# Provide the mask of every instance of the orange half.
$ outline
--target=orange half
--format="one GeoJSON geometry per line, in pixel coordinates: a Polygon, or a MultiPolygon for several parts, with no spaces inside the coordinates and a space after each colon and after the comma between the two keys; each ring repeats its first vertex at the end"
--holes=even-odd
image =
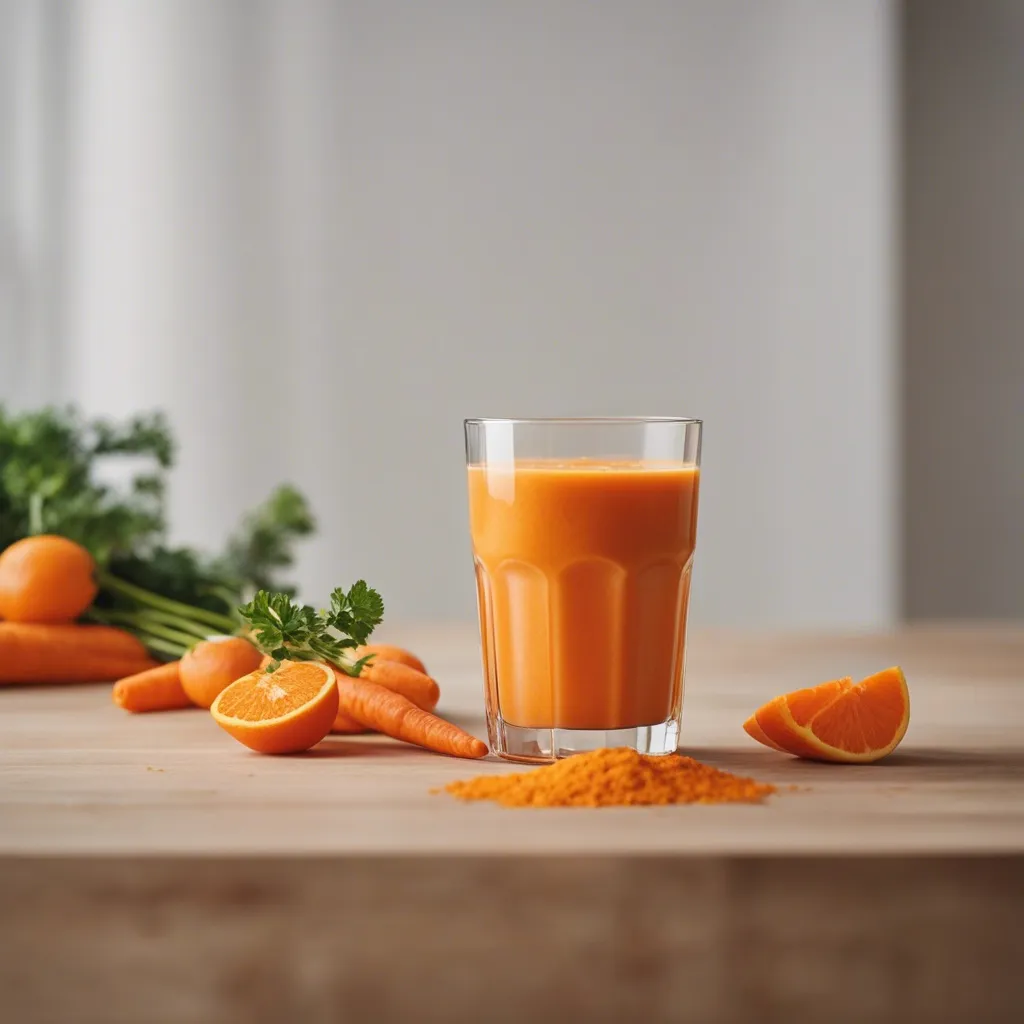
{"type": "Polygon", "coordinates": [[[271,754],[295,753],[311,748],[328,734],[338,713],[339,696],[333,668],[319,662],[298,662],[284,661],[276,672],[270,673],[260,668],[238,679],[219,694],[210,708],[214,720],[238,741],[256,751],[271,754]]]}
{"type": "Polygon", "coordinates": [[[909,721],[909,692],[901,669],[894,666],[854,684],[848,678],[833,681],[778,697],[755,712],[754,721],[770,745],[800,757],[826,761],[850,763],[870,763],[890,754],[904,737],[909,721]]]}

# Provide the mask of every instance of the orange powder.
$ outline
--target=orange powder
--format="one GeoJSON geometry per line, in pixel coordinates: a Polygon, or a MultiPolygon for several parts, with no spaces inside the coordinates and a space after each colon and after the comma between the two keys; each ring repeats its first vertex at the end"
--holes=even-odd
{"type": "Polygon", "coordinates": [[[656,756],[642,755],[629,748],[605,748],[567,758],[553,764],[522,773],[481,776],[470,780],[452,782],[445,790],[461,800],[492,800],[506,807],[591,807],[735,802],[758,803],[777,790],[774,786],[719,770],[681,755],[656,756]]]}

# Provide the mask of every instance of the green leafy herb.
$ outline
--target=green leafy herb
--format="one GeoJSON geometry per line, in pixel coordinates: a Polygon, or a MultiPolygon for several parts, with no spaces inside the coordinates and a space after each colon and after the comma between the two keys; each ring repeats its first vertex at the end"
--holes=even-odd
{"type": "Polygon", "coordinates": [[[101,419],[85,420],[74,409],[47,409],[17,414],[0,405],[0,550],[24,536],[46,532],[63,535],[84,545],[98,562],[100,591],[88,617],[96,621],[115,623],[135,633],[156,655],[177,656],[209,632],[233,632],[240,626],[234,609],[257,589],[295,592],[279,575],[294,564],[294,542],[312,533],[316,525],[304,497],[291,486],[279,486],[262,505],[245,516],[221,555],[209,556],[188,547],[168,546],[166,494],[176,448],[167,421],[160,413],[137,416],[121,424],[101,419]]]}
{"type": "Polygon", "coordinates": [[[156,544],[165,532],[165,473],[173,461],[174,445],[163,415],[139,416],[120,426],[103,420],[85,421],[73,410],[47,409],[15,415],[0,405],[0,550],[24,536],[47,532],[58,533],[85,545],[101,564],[115,556],[156,544]],[[99,471],[112,455],[142,460],[142,467],[121,489],[104,481],[99,471]]]}
{"type": "Polygon", "coordinates": [[[283,587],[276,575],[276,571],[291,568],[294,562],[293,551],[294,542],[313,533],[316,524],[305,499],[294,487],[283,485],[276,489],[264,503],[244,517],[238,529],[229,541],[226,555],[219,564],[226,574],[257,589],[293,591],[283,587]]]}
{"type": "Polygon", "coordinates": [[[268,672],[276,671],[282,660],[326,661],[355,677],[370,658],[351,659],[347,652],[366,643],[373,630],[383,618],[384,606],[379,594],[360,579],[347,592],[339,587],[332,592],[330,609],[318,611],[307,605],[299,605],[285,593],[260,590],[248,604],[238,609],[238,614],[251,628],[250,640],[272,660],[267,667],[268,672]]]}

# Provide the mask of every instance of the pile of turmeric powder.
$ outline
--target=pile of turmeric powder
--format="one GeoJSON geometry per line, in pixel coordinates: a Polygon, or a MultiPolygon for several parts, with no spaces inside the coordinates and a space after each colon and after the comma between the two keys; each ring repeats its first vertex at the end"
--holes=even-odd
{"type": "Polygon", "coordinates": [[[445,790],[462,800],[491,800],[508,807],[590,807],[738,802],[757,803],[775,791],[775,787],[711,767],[681,755],[653,756],[640,754],[630,748],[606,748],[578,755],[523,773],[481,776],[470,780],[451,782],[445,790]]]}

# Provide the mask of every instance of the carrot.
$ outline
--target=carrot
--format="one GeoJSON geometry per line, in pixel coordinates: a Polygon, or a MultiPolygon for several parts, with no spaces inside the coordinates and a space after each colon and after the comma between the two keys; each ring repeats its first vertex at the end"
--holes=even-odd
{"type": "Polygon", "coordinates": [[[418,707],[426,711],[432,711],[437,705],[440,695],[440,690],[436,681],[424,673],[397,661],[383,660],[376,657],[363,668],[361,677],[384,687],[407,698],[418,707]]]}
{"type": "MultiPolygon", "coordinates": [[[[374,682],[404,697],[423,710],[432,711],[436,706],[440,696],[440,688],[434,679],[400,662],[375,659],[363,668],[361,678],[374,682]]],[[[343,710],[339,710],[331,732],[355,734],[369,731],[364,725],[354,719],[343,710]]],[[[336,675],[341,675],[340,670],[335,669],[336,675]]]]}
{"type": "Polygon", "coordinates": [[[342,673],[336,673],[340,706],[350,717],[369,727],[393,737],[440,753],[469,758],[484,757],[488,751],[486,744],[450,723],[418,707],[402,695],[395,693],[383,686],[365,679],[354,679],[342,673]]]}
{"type": "Polygon", "coordinates": [[[108,682],[154,666],[143,645],[132,635],[113,627],[94,625],[25,623],[3,622],[0,626],[0,683],[29,683],[108,682]]]}
{"type": "Polygon", "coordinates": [[[115,683],[112,694],[114,702],[127,711],[141,712],[176,709],[194,706],[182,687],[179,670],[180,662],[174,661],[120,679],[115,683]]]}
{"type": "Polygon", "coordinates": [[[343,711],[339,710],[331,729],[331,733],[356,734],[363,734],[372,731],[343,711]]]}
{"type": "Polygon", "coordinates": [[[356,648],[353,656],[358,659],[368,655],[376,655],[374,661],[388,661],[401,663],[425,675],[428,674],[424,664],[421,659],[411,652],[398,646],[386,644],[369,644],[356,648]]]}

